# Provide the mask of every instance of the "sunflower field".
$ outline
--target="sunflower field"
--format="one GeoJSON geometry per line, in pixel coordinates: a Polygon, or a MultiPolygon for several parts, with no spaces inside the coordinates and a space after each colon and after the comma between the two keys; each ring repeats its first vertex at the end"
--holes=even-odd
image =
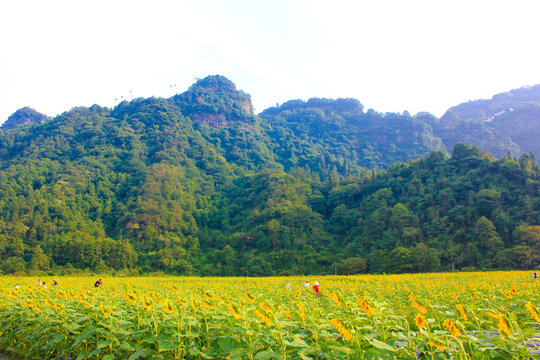
{"type": "Polygon", "coordinates": [[[525,359],[540,358],[540,321],[538,297],[540,282],[526,272],[488,272],[402,275],[324,276],[309,281],[319,280],[321,293],[318,297],[311,286],[304,288],[305,278],[293,277],[249,278],[192,278],[188,277],[162,278],[143,277],[133,278],[104,278],[102,287],[94,287],[95,278],[75,277],[57,278],[59,285],[46,287],[34,284],[35,280],[27,277],[0,277],[0,354],[16,359],[347,359],[525,359]]]}

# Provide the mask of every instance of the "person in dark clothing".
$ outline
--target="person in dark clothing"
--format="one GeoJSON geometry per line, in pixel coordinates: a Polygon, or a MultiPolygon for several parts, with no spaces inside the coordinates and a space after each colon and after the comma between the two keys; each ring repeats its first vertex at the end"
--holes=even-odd
{"type": "Polygon", "coordinates": [[[99,280],[95,282],[94,286],[97,287],[103,286],[102,285],[103,283],[101,278],[100,280],[99,278],[99,280]]]}

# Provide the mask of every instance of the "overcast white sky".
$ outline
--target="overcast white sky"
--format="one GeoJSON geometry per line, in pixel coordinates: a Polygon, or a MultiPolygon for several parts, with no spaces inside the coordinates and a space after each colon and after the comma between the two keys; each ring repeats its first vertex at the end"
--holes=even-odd
{"type": "Polygon", "coordinates": [[[98,105],[113,107],[124,97],[168,97],[185,90],[198,78],[216,74],[224,75],[251,96],[257,112],[291,99],[355,97],[366,106],[382,112],[425,111],[441,116],[447,108],[464,101],[490,97],[496,93],[527,85],[540,84],[540,0],[489,1],[385,0],[374,1],[240,0],[153,1],[121,0],[18,0],[0,2],[0,123],[20,107],[29,106],[52,117],[76,106],[98,105]]]}

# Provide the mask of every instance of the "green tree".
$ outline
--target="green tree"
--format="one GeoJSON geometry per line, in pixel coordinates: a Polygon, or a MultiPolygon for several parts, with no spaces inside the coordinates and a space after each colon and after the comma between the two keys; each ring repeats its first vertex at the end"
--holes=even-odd
{"type": "Polygon", "coordinates": [[[29,268],[32,270],[41,270],[45,271],[50,269],[50,260],[48,256],[44,253],[40,245],[38,245],[34,248],[33,253],[29,264],[29,268]]]}
{"type": "Polygon", "coordinates": [[[492,260],[499,251],[503,250],[504,246],[504,243],[498,234],[493,224],[490,220],[483,216],[477,220],[475,226],[475,230],[474,234],[476,239],[476,241],[479,245],[479,249],[484,255],[482,260],[485,267],[492,267],[492,260]]]}
{"type": "Polygon", "coordinates": [[[365,273],[367,269],[367,259],[360,257],[351,257],[343,260],[339,266],[340,275],[341,274],[351,275],[356,274],[365,273]]]}
{"type": "Polygon", "coordinates": [[[17,256],[7,258],[5,261],[2,262],[1,268],[5,274],[6,273],[11,274],[20,273],[24,272],[26,263],[25,262],[22,258],[17,256]]]}
{"type": "Polygon", "coordinates": [[[425,243],[419,243],[411,249],[413,258],[414,258],[415,270],[421,272],[429,272],[438,271],[440,268],[440,259],[436,250],[428,247],[425,243]]]}
{"type": "Polygon", "coordinates": [[[387,269],[389,273],[404,273],[413,271],[414,267],[414,262],[415,260],[412,252],[409,248],[401,247],[397,247],[390,252],[388,262],[387,269]]]}
{"type": "Polygon", "coordinates": [[[477,206],[481,214],[485,216],[490,216],[494,212],[496,208],[500,206],[501,196],[501,192],[496,189],[490,188],[492,189],[482,189],[476,194],[476,198],[477,206]]]}
{"type": "Polygon", "coordinates": [[[525,245],[516,245],[511,248],[503,250],[496,255],[495,262],[498,267],[505,269],[515,269],[526,270],[531,269],[539,265],[538,259],[534,260],[533,251],[529,246],[525,245]]]}

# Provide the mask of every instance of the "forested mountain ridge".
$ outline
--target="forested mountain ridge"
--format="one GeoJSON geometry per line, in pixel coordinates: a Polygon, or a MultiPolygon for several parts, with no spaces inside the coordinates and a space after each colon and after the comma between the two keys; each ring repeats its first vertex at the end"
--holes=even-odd
{"type": "Polygon", "coordinates": [[[497,94],[490,99],[479,100],[471,101],[457,105],[451,108],[450,109],[463,119],[482,119],[488,121],[493,120],[496,116],[500,116],[503,112],[512,112],[515,108],[525,104],[540,104],[540,84],[533,86],[528,86],[497,94]]]}
{"type": "Polygon", "coordinates": [[[335,156],[349,168],[356,166],[367,168],[385,168],[397,161],[405,161],[428,153],[433,150],[443,150],[442,142],[433,135],[430,126],[407,114],[388,113],[384,114],[369,110],[364,114],[362,105],[355,99],[340,99],[336,100],[312,98],[307,101],[295,100],[287,102],[278,107],[269,108],[260,114],[261,118],[269,123],[273,128],[271,135],[281,143],[284,160],[292,166],[304,166],[305,162],[299,158],[305,152],[302,145],[307,140],[319,151],[326,151],[335,156]],[[298,158],[299,162],[291,162],[298,158]]]}
{"type": "Polygon", "coordinates": [[[432,127],[435,134],[442,139],[447,149],[451,149],[457,142],[466,142],[479,145],[484,149],[489,150],[494,156],[501,157],[509,151],[515,155],[532,152],[536,154],[540,153],[540,99],[540,85],[525,87],[494,95],[491,99],[470,101],[450,108],[444,116],[439,119],[432,118],[427,121],[432,127]]]}
{"type": "Polygon", "coordinates": [[[460,118],[452,110],[448,110],[439,120],[430,114],[421,113],[416,115],[416,118],[426,121],[431,127],[434,133],[442,139],[445,149],[451,149],[456,144],[460,142],[475,144],[486,150],[490,151],[495,157],[501,157],[505,155],[509,152],[513,154],[522,154],[520,148],[509,136],[498,130],[491,127],[482,120],[464,120],[460,118]]]}
{"type": "Polygon", "coordinates": [[[49,120],[47,116],[29,107],[23,107],[11,115],[2,125],[2,129],[10,129],[22,126],[30,125],[35,124],[40,124],[48,120],[49,120]]]}
{"type": "Polygon", "coordinates": [[[374,272],[430,271],[455,267],[508,268],[537,266],[539,262],[540,171],[533,154],[496,159],[476,148],[461,144],[453,148],[451,159],[442,151],[429,152],[442,147],[427,124],[407,114],[364,113],[362,105],[355,99],[292,101],[254,116],[249,96],[224,77],[214,76],[200,80],[186,92],[169,99],[137,99],[109,109],[96,106],[75,108],[41,124],[0,130],[0,269],[6,273],[25,271],[75,271],[80,268],[95,271],[162,271],[175,274],[258,275],[332,272],[336,266],[344,273],[369,271],[374,272]],[[363,166],[391,167],[387,172],[367,170],[363,166]],[[391,163],[425,155],[408,163],[391,163]]]}

